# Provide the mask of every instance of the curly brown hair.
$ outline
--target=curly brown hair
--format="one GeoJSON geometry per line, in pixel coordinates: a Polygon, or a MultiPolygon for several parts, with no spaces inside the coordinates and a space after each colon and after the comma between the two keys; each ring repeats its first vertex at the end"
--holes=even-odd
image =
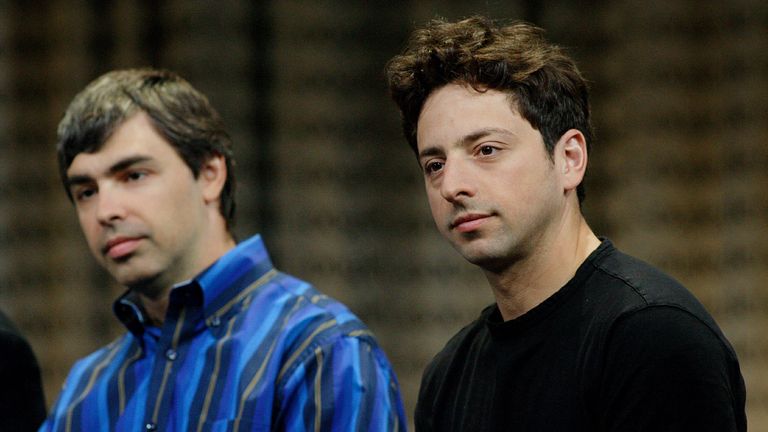
{"type": "MultiPolygon", "coordinates": [[[[464,83],[479,91],[491,89],[508,93],[513,109],[541,133],[547,150],[551,155],[558,140],[568,129],[577,129],[583,133],[589,146],[593,136],[588,98],[588,85],[574,62],[562,48],[547,41],[544,37],[544,30],[524,22],[515,22],[502,26],[485,17],[475,16],[456,22],[449,22],[443,19],[432,20],[423,28],[414,31],[404,52],[391,59],[385,68],[390,92],[401,112],[404,135],[413,150],[417,152],[417,124],[423,105],[432,92],[449,83],[464,83]]],[[[583,183],[576,191],[580,201],[584,198],[583,183]]]]}

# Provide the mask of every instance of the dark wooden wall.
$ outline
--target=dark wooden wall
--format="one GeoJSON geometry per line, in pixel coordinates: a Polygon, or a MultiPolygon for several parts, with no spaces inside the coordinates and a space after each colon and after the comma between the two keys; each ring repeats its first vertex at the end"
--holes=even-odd
{"type": "Polygon", "coordinates": [[[396,367],[411,416],[422,368],[451,335],[492,300],[480,271],[462,261],[433,228],[417,166],[400,133],[398,115],[386,94],[382,66],[401,49],[412,27],[438,15],[456,18],[474,13],[532,21],[546,28],[551,39],[570,48],[593,85],[593,107],[598,136],[590,158],[585,211],[593,227],[626,251],[654,263],[683,281],[714,314],[739,353],[747,383],[751,430],[768,429],[768,87],[768,3],[758,0],[709,1],[677,0],[651,4],[643,1],[397,1],[393,2],[301,1],[64,1],[24,2],[0,0],[0,305],[28,335],[42,364],[49,403],[53,402],[72,362],[112,339],[121,330],[110,313],[112,299],[121,291],[88,255],[73,212],[59,184],[53,146],[56,125],[69,99],[92,79],[109,69],[149,65],[175,69],[206,93],[225,118],[236,143],[240,237],[262,232],[277,264],[348,304],[376,333],[396,367]]]}

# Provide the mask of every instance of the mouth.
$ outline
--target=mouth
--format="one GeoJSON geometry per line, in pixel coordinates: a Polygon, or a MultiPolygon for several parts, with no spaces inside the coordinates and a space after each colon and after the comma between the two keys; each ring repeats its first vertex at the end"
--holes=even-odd
{"type": "Polygon", "coordinates": [[[109,240],[102,249],[102,253],[108,257],[114,260],[125,258],[136,250],[139,246],[139,244],[142,239],[141,237],[116,237],[109,240]]]}
{"type": "Polygon", "coordinates": [[[465,233],[473,231],[479,228],[491,215],[489,214],[482,214],[474,213],[472,214],[465,214],[455,218],[450,225],[450,230],[455,230],[461,233],[465,233]]]}

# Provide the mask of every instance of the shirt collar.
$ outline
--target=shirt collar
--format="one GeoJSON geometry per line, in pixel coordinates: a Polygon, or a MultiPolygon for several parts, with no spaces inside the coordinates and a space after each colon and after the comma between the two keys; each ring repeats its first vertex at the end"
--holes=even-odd
{"type": "MultiPolygon", "coordinates": [[[[191,290],[190,285],[197,285],[202,293],[204,314],[206,318],[212,314],[223,309],[227,305],[255,280],[259,280],[268,273],[273,271],[273,265],[269,257],[260,235],[256,235],[240,243],[193,279],[175,285],[171,290],[191,290]]],[[[143,334],[146,323],[146,314],[136,294],[129,290],[117,299],[113,305],[113,310],[118,319],[125,325],[128,330],[137,335],[143,334]]]]}
{"type": "Polygon", "coordinates": [[[204,296],[203,305],[206,317],[218,310],[228,303],[256,280],[260,279],[274,268],[260,235],[256,235],[239,244],[195,278],[202,289],[204,296]]]}

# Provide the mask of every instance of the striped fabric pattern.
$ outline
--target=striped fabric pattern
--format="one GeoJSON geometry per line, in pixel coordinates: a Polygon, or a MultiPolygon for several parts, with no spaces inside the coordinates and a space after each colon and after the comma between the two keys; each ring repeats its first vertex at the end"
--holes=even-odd
{"type": "Polygon", "coordinates": [[[173,287],[163,328],[145,326],[142,311],[128,293],[115,302],[115,312],[130,331],[116,341],[74,364],[51,414],[39,431],[146,431],[399,431],[407,428],[396,376],[371,332],[344,305],[316,291],[311,285],[274,269],[259,236],[255,236],[237,246],[194,280],[173,287]]]}

